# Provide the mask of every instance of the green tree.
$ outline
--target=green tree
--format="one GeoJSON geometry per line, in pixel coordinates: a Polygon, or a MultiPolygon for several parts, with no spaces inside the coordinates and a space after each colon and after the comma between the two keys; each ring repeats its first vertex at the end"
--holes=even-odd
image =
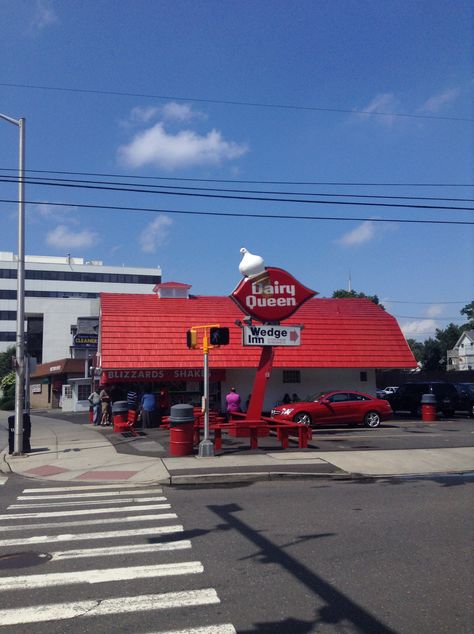
{"type": "Polygon", "coordinates": [[[412,338],[408,338],[407,342],[417,362],[421,362],[423,357],[424,351],[424,343],[418,341],[412,338]]]}
{"type": "Polygon", "coordinates": [[[471,302],[462,308],[460,312],[461,314],[466,316],[468,320],[468,322],[465,329],[468,330],[474,329],[474,301],[471,301],[471,302]]]}
{"type": "Polygon", "coordinates": [[[13,410],[15,405],[15,381],[16,377],[15,372],[11,371],[2,377],[0,381],[0,388],[2,395],[0,399],[0,410],[13,410]]]}
{"type": "Polygon", "coordinates": [[[0,378],[11,372],[12,368],[12,359],[15,355],[15,347],[11,346],[4,352],[0,354],[0,378]]]}
{"type": "Polygon", "coordinates": [[[442,350],[439,342],[434,339],[430,338],[424,342],[424,347],[421,362],[423,370],[438,370],[442,368],[441,362],[442,360],[442,350]]]}
{"type": "Polygon", "coordinates": [[[447,351],[453,348],[464,330],[463,326],[458,326],[451,322],[445,329],[436,329],[436,333],[435,338],[439,345],[440,355],[440,365],[446,364],[447,356],[447,351]]]}
{"type": "Polygon", "coordinates": [[[384,306],[379,303],[379,299],[377,295],[368,295],[362,292],[357,292],[353,290],[349,291],[342,289],[337,289],[332,293],[332,298],[364,298],[368,299],[385,310],[384,306]]]}

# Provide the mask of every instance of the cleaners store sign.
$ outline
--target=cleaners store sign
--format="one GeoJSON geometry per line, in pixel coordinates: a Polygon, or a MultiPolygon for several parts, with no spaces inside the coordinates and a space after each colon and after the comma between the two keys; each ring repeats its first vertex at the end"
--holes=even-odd
{"type": "Polygon", "coordinates": [[[230,296],[244,313],[262,322],[276,322],[289,318],[304,302],[318,294],[297,281],[294,277],[284,270],[273,267],[266,267],[264,276],[257,281],[251,277],[244,278],[230,296]]]}

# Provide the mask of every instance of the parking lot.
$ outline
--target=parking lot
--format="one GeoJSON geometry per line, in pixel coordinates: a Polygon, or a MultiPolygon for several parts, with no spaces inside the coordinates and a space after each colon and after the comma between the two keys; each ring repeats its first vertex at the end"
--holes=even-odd
{"type": "Polygon", "coordinates": [[[415,420],[407,416],[396,415],[394,419],[382,424],[378,429],[370,429],[363,427],[340,428],[320,427],[313,430],[313,438],[310,444],[312,449],[331,451],[365,449],[363,450],[447,448],[474,446],[474,420],[458,416],[447,419],[441,418],[435,422],[426,423],[420,420],[415,420]]]}

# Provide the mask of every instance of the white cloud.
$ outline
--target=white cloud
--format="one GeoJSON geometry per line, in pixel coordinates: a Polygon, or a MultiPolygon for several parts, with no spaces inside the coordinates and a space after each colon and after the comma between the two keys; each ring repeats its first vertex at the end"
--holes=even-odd
{"type": "Polygon", "coordinates": [[[136,106],[131,110],[128,121],[122,121],[122,127],[130,127],[130,124],[150,123],[154,119],[160,118],[164,121],[183,123],[198,119],[205,119],[208,117],[203,113],[194,109],[188,104],[182,104],[174,102],[169,102],[162,106],[136,106]]]}
{"type": "Polygon", "coordinates": [[[365,121],[369,119],[378,121],[380,123],[390,126],[394,123],[397,117],[392,114],[382,114],[375,116],[370,116],[376,113],[394,113],[399,108],[399,102],[393,93],[382,93],[377,95],[365,106],[359,109],[357,113],[358,118],[365,121]]]}
{"type": "Polygon", "coordinates": [[[359,226],[352,230],[346,233],[337,240],[338,243],[349,246],[362,244],[371,241],[375,236],[375,223],[372,221],[363,221],[359,226]]]}
{"type": "Polygon", "coordinates": [[[98,234],[90,230],[76,231],[72,230],[64,225],[59,225],[47,234],[46,241],[50,246],[60,249],[65,250],[70,248],[89,247],[96,245],[98,242],[98,234]]]}
{"type": "Polygon", "coordinates": [[[160,108],[152,106],[142,107],[144,106],[137,106],[132,109],[130,113],[130,119],[132,122],[147,123],[156,116],[157,116],[160,111],[160,108]]]}
{"type": "Polygon", "coordinates": [[[169,237],[169,228],[173,222],[172,219],[165,215],[160,215],[147,225],[139,236],[139,242],[143,251],[147,253],[154,253],[157,247],[163,245],[169,237]]]}
{"type": "Polygon", "coordinates": [[[427,317],[432,318],[437,317],[443,313],[444,309],[445,308],[441,305],[434,304],[430,306],[425,310],[425,312],[427,317]]]}
{"type": "Polygon", "coordinates": [[[436,113],[443,108],[443,106],[447,105],[451,103],[456,100],[459,96],[461,91],[457,87],[452,89],[448,89],[443,92],[438,94],[431,97],[420,107],[419,111],[424,112],[436,113]]]}
{"type": "Polygon", "coordinates": [[[401,329],[405,336],[407,338],[415,336],[420,335],[424,338],[432,335],[435,331],[438,326],[434,319],[418,319],[406,323],[402,325],[400,325],[401,329]]]}
{"type": "Polygon", "coordinates": [[[34,206],[29,208],[30,213],[34,215],[38,215],[44,218],[51,219],[66,219],[71,220],[70,215],[73,212],[77,210],[77,206],[59,205],[54,205],[44,202],[46,203],[40,203],[34,206]]]}
{"type": "Polygon", "coordinates": [[[58,22],[59,20],[57,15],[50,0],[36,0],[36,2],[31,17],[29,25],[29,32],[31,33],[38,32],[58,22]]]}
{"type": "Polygon", "coordinates": [[[169,102],[163,106],[161,110],[163,118],[170,121],[174,120],[175,121],[186,122],[195,119],[203,119],[207,118],[205,114],[201,112],[193,110],[191,106],[187,104],[181,104],[174,102],[169,102]]]}
{"type": "Polygon", "coordinates": [[[214,164],[218,164],[224,161],[238,158],[248,151],[248,146],[223,139],[221,133],[214,129],[206,135],[202,136],[191,130],[182,130],[175,134],[169,133],[164,129],[163,123],[159,122],[149,129],[138,133],[128,145],[121,146],[118,151],[120,160],[127,166],[135,168],[147,165],[153,165],[170,170],[183,167],[214,164]]]}

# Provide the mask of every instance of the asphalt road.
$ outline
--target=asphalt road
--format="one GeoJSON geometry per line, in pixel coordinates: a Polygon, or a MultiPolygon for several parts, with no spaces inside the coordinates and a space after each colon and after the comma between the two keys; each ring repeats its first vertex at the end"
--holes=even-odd
{"type": "Polygon", "coordinates": [[[259,483],[246,487],[172,490],[169,497],[190,533],[196,552],[218,591],[228,620],[242,633],[346,633],[351,632],[413,634],[472,633],[474,620],[474,555],[472,546],[474,511],[474,479],[447,478],[436,480],[387,480],[374,483],[286,481],[275,483],[259,483]]]}
{"type": "Polygon", "coordinates": [[[86,490],[67,485],[63,488],[12,476],[0,490],[0,632],[11,634],[107,633],[118,631],[129,634],[176,632],[191,634],[229,634],[231,626],[242,634],[364,633],[391,634],[471,634],[474,620],[473,584],[474,558],[472,544],[474,478],[390,479],[375,482],[289,481],[256,483],[248,486],[167,488],[143,487],[132,491],[123,486],[90,485],[86,490]],[[167,508],[143,508],[151,504],[166,504],[167,508]]]}

